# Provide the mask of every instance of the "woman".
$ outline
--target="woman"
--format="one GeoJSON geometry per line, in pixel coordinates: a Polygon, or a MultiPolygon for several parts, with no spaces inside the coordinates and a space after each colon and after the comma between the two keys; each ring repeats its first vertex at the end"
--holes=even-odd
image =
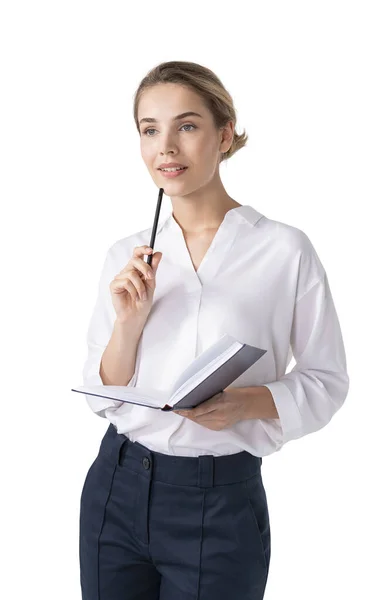
{"type": "Polygon", "coordinates": [[[262,457],[280,450],[285,443],[316,431],[326,425],[345,400],[349,384],[342,336],[325,271],[308,237],[298,228],[267,218],[251,206],[241,204],[227,194],[220,177],[219,165],[246,144],[247,135],[238,135],[232,98],[214,73],[203,66],[187,62],[170,62],[157,65],[141,82],[134,99],[134,117],[140,137],[141,155],[154,181],[171,198],[173,213],[159,224],[151,267],[144,259],[153,250],[146,247],[152,227],[117,241],[109,248],[102,271],[98,296],[88,331],[88,356],[83,373],[84,385],[126,385],[167,390],[193,359],[226,333],[268,352],[219,396],[214,396],[188,413],[167,412],[93,396],[85,396],[92,410],[110,422],[97,456],[89,470],[82,490],[80,516],[80,563],[83,600],[197,600],[262,600],[269,571],[271,546],[268,507],[261,474],[262,457]],[[297,363],[287,375],[285,370],[293,355],[297,363]]]}

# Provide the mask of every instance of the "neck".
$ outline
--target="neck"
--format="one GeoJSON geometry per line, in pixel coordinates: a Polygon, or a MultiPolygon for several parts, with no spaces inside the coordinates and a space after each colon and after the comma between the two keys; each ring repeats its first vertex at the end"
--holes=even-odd
{"type": "Polygon", "coordinates": [[[182,230],[184,234],[196,235],[211,232],[217,230],[223,220],[226,213],[230,210],[241,205],[228,195],[223,187],[219,187],[210,191],[205,188],[188,195],[179,197],[175,196],[171,197],[174,218],[182,230]]]}

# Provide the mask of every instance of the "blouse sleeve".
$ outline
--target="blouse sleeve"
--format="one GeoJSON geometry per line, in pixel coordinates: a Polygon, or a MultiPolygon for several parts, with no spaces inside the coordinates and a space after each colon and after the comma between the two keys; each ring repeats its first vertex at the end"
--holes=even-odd
{"type": "MultiPolygon", "coordinates": [[[[82,374],[83,378],[83,385],[104,385],[100,375],[100,368],[102,355],[110,340],[113,330],[116,314],[113,305],[109,285],[119,270],[114,255],[114,245],[107,252],[102,269],[98,287],[98,293],[89,324],[86,338],[88,351],[82,374]]],[[[85,395],[86,400],[92,411],[101,417],[107,418],[105,413],[106,409],[116,409],[121,406],[123,402],[105,398],[89,395],[85,395]]],[[[134,374],[127,385],[128,387],[135,386],[137,375],[137,367],[134,374]]]]}
{"type": "Polygon", "coordinates": [[[326,425],[341,407],[347,395],[349,387],[345,352],[342,335],[327,276],[325,270],[321,277],[295,302],[290,342],[296,364],[290,372],[283,375],[278,380],[263,384],[272,393],[278,414],[281,434],[280,445],[319,430],[326,425]]]}

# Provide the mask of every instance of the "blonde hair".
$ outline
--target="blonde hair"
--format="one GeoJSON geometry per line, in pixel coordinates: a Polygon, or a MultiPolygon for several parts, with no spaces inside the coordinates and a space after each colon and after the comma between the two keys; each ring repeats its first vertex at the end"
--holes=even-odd
{"type": "Polygon", "coordinates": [[[226,125],[229,121],[233,121],[234,127],[234,133],[232,143],[227,152],[221,154],[219,163],[229,158],[247,144],[248,137],[245,131],[239,135],[236,131],[236,113],[231,96],[215,73],[206,67],[196,63],[184,61],[171,61],[161,63],[150,70],[140,83],[135,93],[133,111],[137,130],[140,131],[138,119],[138,107],[140,99],[144,91],[158,84],[171,83],[183,85],[198,94],[207,108],[212,114],[215,126],[218,129],[226,125]]]}

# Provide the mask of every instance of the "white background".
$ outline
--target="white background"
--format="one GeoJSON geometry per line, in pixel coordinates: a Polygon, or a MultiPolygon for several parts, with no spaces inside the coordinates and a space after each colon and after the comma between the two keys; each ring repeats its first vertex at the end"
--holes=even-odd
{"type": "MultiPolygon", "coordinates": [[[[106,251],[114,241],[152,225],[158,192],[142,160],[133,117],[133,95],[142,77],[160,61],[190,59],[214,70],[233,97],[238,118],[237,132],[247,131],[250,142],[220,169],[227,192],[242,204],[250,204],[266,216],[301,228],[310,238],[327,272],[346,346],[350,391],[344,405],[325,429],[290,443],[263,461],[263,476],[270,510],[272,554],[265,600],[339,600],[343,598],[383,599],[383,412],[383,223],[383,21],[380,2],[361,1],[221,2],[178,3],[111,1],[11,1],[2,2],[0,11],[1,101],[1,353],[2,569],[0,596],[9,600],[35,596],[41,600],[80,600],[78,553],[79,500],[86,472],[94,459],[108,423],[92,413],[83,398],[69,390],[80,383],[86,352],[85,336],[106,251]]],[[[161,218],[171,211],[170,197],[164,195],[161,218]]]]}

